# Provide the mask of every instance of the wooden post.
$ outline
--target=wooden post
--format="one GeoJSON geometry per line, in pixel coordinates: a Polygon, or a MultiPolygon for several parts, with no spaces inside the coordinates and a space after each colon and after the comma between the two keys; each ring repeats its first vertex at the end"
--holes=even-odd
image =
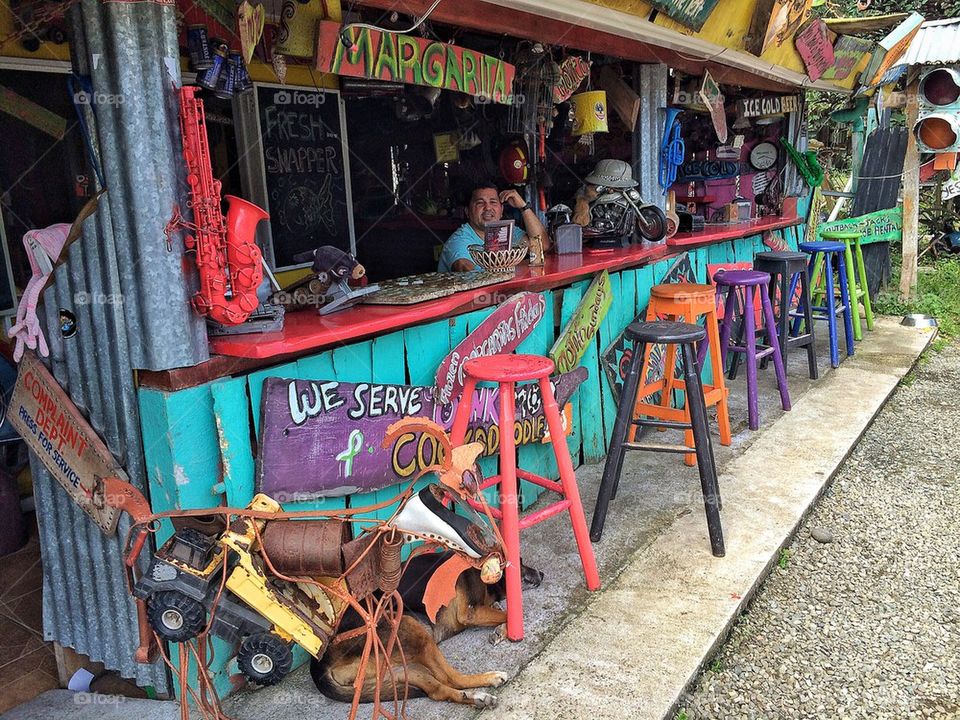
{"type": "Polygon", "coordinates": [[[900,295],[903,300],[915,296],[917,285],[919,222],[919,151],[913,129],[918,119],[918,83],[915,77],[907,86],[907,116],[906,123],[908,136],[904,167],[903,214],[902,259],[900,286],[900,295]]]}

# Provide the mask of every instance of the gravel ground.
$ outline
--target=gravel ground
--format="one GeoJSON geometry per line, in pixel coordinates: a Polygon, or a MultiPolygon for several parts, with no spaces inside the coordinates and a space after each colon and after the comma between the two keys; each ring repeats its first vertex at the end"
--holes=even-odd
{"type": "Polygon", "coordinates": [[[780,562],[737,623],[729,639],[692,687],[677,718],[743,718],[771,720],[793,718],[960,718],[960,453],[957,448],[960,437],[960,344],[929,355],[897,391],[838,472],[834,482],[780,558],[780,562]]]}

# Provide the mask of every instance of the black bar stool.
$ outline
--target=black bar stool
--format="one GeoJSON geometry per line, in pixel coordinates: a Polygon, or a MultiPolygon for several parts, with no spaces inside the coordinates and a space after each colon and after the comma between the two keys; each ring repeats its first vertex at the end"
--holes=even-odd
{"type": "Polygon", "coordinates": [[[775,311],[781,354],[786,367],[788,348],[806,348],[807,352],[810,379],[818,379],[818,373],[815,349],[814,323],[812,314],[809,281],[807,270],[809,255],[799,252],[785,252],[765,252],[756,254],[754,258],[754,269],[771,274],[769,289],[771,301],[775,311]],[[790,338],[789,326],[792,317],[802,317],[804,321],[804,333],[790,338]],[[798,281],[801,293],[796,311],[791,312],[791,306],[798,281]],[[774,298],[778,289],[781,299],[778,304],[774,298]]]}
{"type": "Polygon", "coordinates": [[[625,330],[626,338],[633,341],[634,349],[624,383],[610,447],[606,460],[590,533],[591,540],[599,542],[604,527],[609,501],[615,497],[620,478],[625,453],[632,450],[686,454],[695,453],[700,477],[713,556],[722,557],[725,553],[720,515],[721,503],[712,445],[710,437],[696,348],[696,344],[705,339],[705,330],[697,325],[670,321],[632,323],[625,330]],[[653,419],[634,419],[633,414],[640,382],[646,344],[666,344],[679,346],[691,423],[653,419]],[[640,429],[653,427],[693,431],[694,446],[637,442],[640,429]],[[628,441],[628,431],[633,426],[637,427],[633,441],[628,441]]]}

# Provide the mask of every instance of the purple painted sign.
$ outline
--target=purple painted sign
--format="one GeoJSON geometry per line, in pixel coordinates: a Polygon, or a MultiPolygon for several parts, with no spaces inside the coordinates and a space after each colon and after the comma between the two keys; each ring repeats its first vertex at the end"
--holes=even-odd
{"type": "MultiPolygon", "coordinates": [[[[266,378],[263,386],[260,445],[257,473],[257,492],[264,492],[280,502],[285,502],[371,491],[412,479],[420,470],[438,461],[436,440],[426,435],[404,434],[389,448],[380,447],[389,425],[405,417],[425,417],[450,430],[458,404],[436,402],[433,387],[266,378]]],[[[466,442],[481,442],[486,456],[499,452],[499,387],[485,388],[475,390],[466,442]]],[[[516,416],[514,436],[518,445],[541,441],[548,430],[543,412],[541,395],[537,384],[523,384],[515,388],[516,416]]],[[[585,368],[551,378],[557,402],[562,407],[588,375],[585,368]]]]}
{"type": "Polygon", "coordinates": [[[436,377],[437,399],[444,404],[461,393],[464,387],[463,364],[471,358],[510,353],[530,334],[545,312],[545,301],[543,296],[536,293],[525,292],[513,296],[504,302],[456,347],[439,366],[436,377]]]}

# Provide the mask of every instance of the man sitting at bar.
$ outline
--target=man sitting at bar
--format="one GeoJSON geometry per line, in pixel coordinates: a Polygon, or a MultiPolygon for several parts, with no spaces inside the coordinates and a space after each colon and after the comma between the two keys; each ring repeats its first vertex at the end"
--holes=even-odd
{"type": "Polygon", "coordinates": [[[483,245],[485,224],[498,221],[502,218],[504,204],[508,205],[520,211],[521,217],[526,233],[514,226],[513,242],[515,243],[528,236],[541,236],[545,245],[548,240],[546,232],[537,215],[516,190],[512,189],[499,192],[492,183],[480,183],[473,188],[466,207],[468,221],[455,231],[445,243],[441,252],[438,272],[465,272],[475,270],[476,266],[472,259],[468,249],[469,245],[483,245]]]}

